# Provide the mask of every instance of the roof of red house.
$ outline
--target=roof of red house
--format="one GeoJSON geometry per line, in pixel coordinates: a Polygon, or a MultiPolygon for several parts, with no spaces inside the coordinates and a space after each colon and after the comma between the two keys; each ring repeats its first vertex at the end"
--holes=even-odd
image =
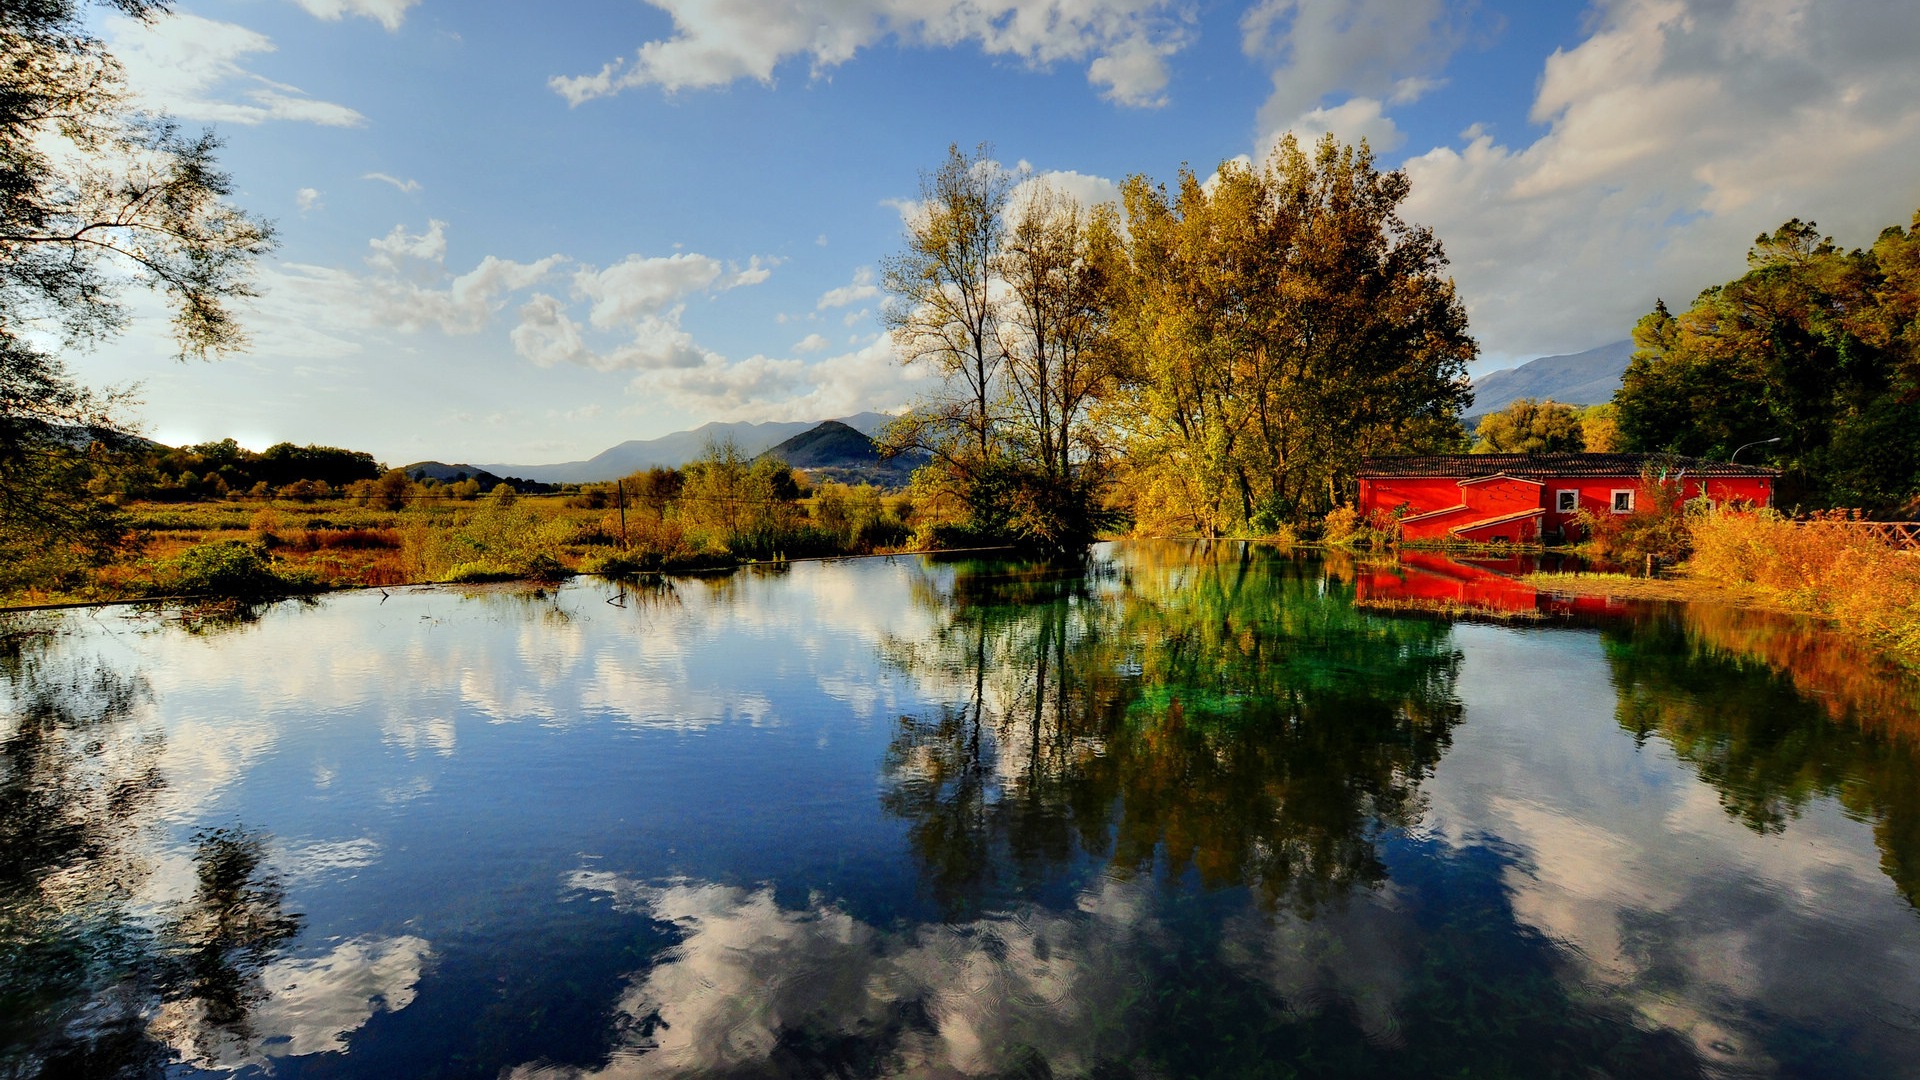
{"type": "Polygon", "coordinates": [[[1479,477],[1506,472],[1517,477],[1639,477],[1649,466],[1670,476],[1682,472],[1692,476],[1749,477],[1777,477],[1777,469],[1666,454],[1609,453],[1502,454],[1496,453],[1363,458],[1357,474],[1362,477],[1479,477]]]}

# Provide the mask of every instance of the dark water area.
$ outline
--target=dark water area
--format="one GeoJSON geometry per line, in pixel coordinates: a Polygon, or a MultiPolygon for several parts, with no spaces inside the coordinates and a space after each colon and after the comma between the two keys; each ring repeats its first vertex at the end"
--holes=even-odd
{"type": "Polygon", "coordinates": [[[1086,568],[905,558],[814,564],[657,585],[373,592],[278,605],[225,624],[105,611],[7,622],[0,667],[0,1077],[269,1075],[279,1077],[1901,1077],[1920,1072],[1920,692],[1871,656],[1803,621],[1721,608],[1642,606],[1604,620],[1503,627],[1385,614],[1354,606],[1366,566],[1245,545],[1107,545],[1086,568]]]}

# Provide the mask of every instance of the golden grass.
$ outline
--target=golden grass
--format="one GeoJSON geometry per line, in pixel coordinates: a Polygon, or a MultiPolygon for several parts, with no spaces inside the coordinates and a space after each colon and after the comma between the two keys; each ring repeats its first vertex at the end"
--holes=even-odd
{"type": "Polygon", "coordinates": [[[1920,553],[1901,551],[1859,529],[1831,521],[1791,522],[1770,511],[1718,514],[1701,517],[1693,526],[1694,553],[1687,566],[1698,577],[1747,586],[1789,607],[1825,616],[1846,632],[1869,639],[1905,663],[1920,666],[1920,553]]]}
{"type": "Polygon", "coordinates": [[[1771,511],[1744,512],[1723,511],[1694,518],[1690,524],[1693,554],[1674,577],[1648,579],[1615,574],[1533,574],[1524,579],[1539,588],[1572,594],[1683,601],[1710,600],[1824,618],[1843,632],[1869,642],[1905,665],[1920,667],[1920,553],[1900,551],[1862,531],[1830,521],[1793,522],[1771,511]]]}

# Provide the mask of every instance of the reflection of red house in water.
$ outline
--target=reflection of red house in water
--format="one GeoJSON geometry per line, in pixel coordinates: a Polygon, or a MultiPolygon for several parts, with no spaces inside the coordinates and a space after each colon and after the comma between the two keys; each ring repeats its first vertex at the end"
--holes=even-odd
{"type": "Polygon", "coordinates": [[[1741,501],[1770,506],[1777,470],[1665,455],[1572,453],[1568,454],[1476,454],[1364,459],[1359,474],[1359,509],[1370,516],[1398,516],[1403,540],[1479,543],[1532,543],[1578,534],[1577,515],[1629,514],[1648,497],[1643,476],[1650,468],[1656,476],[1676,485],[1679,499],[1706,496],[1716,502],[1741,501]]]}
{"type": "Polygon", "coordinates": [[[1394,564],[1362,563],[1357,570],[1356,598],[1363,602],[1405,603],[1513,614],[1537,612],[1553,615],[1594,615],[1617,614],[1627,608],[1623,602],[1603,597],[1572,597],[1543,592],[1515,577],[1534,568],[1528,559],[1461,560],[1439,553],[1403,549],[1394,564]]]}

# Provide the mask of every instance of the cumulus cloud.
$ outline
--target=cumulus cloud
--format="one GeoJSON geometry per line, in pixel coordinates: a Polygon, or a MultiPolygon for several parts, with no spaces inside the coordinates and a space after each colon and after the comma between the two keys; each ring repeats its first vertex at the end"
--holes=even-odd
{"type": "Polygon", "coordinates": [[[110,18],[106,24],[112,50],[125,68],[129,85],[144,106],[189,119],[248,125],[283,119],[339,127],[360,126],[365,118],[353,108],[312,98],[297,88],[270,80],[246,70],[240,62],[247,56],[276,51],[271,38],[242,26],[178,12],[146,24],[126,17],[110,18]]]}
{"type": "Polygon", "coordinates": [[[296,0],[300,7],[316,17],[330,21],[338,21],[348,16],[362,16],[379,22],[389,31],[397,31],[402,24],[406,11],[420,0],[296,0]]]}
{"type": "Polygon", "coordinates": [[[582,266],[573,275],[570,301],[545,293],[535,295],[519,311],[519,322],[509,336],[519,354],[541,366],[569,363],[601,370],[649,370],[694,368],[722,361],[681,326],[688,298],[762,283],[768,279],[773,261],[755,257],[743,268],[701,254],[683,252],[668,256],[632,255],[606,268],[582,266]],[[587,304],[585,324],[574,317],[571,309],[575,300],[587,304]],[[596,346],[594,336],[619,335],[616,344],[596,346]]]}
{"type": "Polygon", "coordinates": [[[816,77],[851,59],[861,49],[888,41],[932,47],[973,45],[989,55],[1010,57],[1039,68],[1058,62],[1089,62],[1088,78],[1107,98],[1123,105],[1150,106],[1164,102],[1168,59],[1184,45],[1188,6],[1175,0],[1087,0],[1078,4],[1050,0],[808,0],[773,6],[742,0],[648,0],[673,20],[673,36],[643,43],[632,58],[615,60],[593,74],[553,77],[549,85],[573,104],[639,87],[657,87],[668,92],[723,86],[745,78],[771,84],[776,68],[790,59],[805,58],[816,77]]]}
{"type": "Polygon", "coordinates": [[[1476,127],[1462,146],[1437,148],[1406,162],[1414,184],[1406,216],[1433,225],[1447,247],[1477,332],[1491,353],[1517,356],[1582,347],[1622,338],[1659,295],[1684,304],[1701,288],[1739,273],[1751,238],[1793,216],[1815,220],[1843,244],[1867,244],[1884,225],[1907,220],[1920,200],[1920,70],[1901,43],[1920,39],[1920,9],[1910,5],[1807,5],[1693,0],[1609,0],[1600,6],[1591,36],[1547,59],[1531,117],[1548,130],[1528,145],[1504,145],[1476,127]]]}
{"type": "MultiPolygon", "coordinates": [[[[344,324],[413,333],[433,326],[450,335],[479,333],[503,309],[511,296],[541,282],[567,259],[556,253],[528,264],[486,255],[471,269],[461,273],[447,268],[446,222],[435,219],[418,235],[397,224],[387,235],[370,239],[366,273],[292,263],[267,276],[268,300],[279,297],[277,310],[290,317],[279,320],[321,335],[323,342],[339,343],[331,332],[344,324]]],[[[276,335],[289,328],[275,327],[276,335]]]]}
{"type": "Polygon", "coordinates": [[[822,351],[830,346],[830,342],[823,336],[818,333],[811,333],[794,345],[791,350],[797,353],[806,353],[822,351]]]}
{"type": "Polygon", "coordinates": [[[1302,122],[1331,96],[1338,95],[1407,102],[1437,84],[1433,78],[1464,39],[1466,31],[1446,0],[1260,0],[1242,17],[1242,49],[1249,57],[1274,63],[1273,91],[1259,113],[1260,130],[1266,140],[1302,122]]]}
{"type": "Polygon", "coordinates": [[[1364,139],[1375,152],[1384,152],[1396,149],[1404,140],[1403,134],[1391,118],[1384,114],[1384,103],[1377,99],[1356,96],[1336,106],[1312,109],[1294,119],[1281,130],[1272,133],[1265,149],[1269,152],[1282,135],[1291,133],[1303,144],[1311,145],[1324,134],[1331,133],[1343,142],[1354,143],[1364,139]]]}
{"type": "Polygon", "coordinates": [[[296,204],[303,214],[322,207],[322,194],[318,189],[310,187],[302,187],[296,193],[296,204]]]}
{"type": "Polygon", "coordinates": [[[820,297],[815,310],[824,310],[849,306],[878,296],[880,291],[872,268],[863,266],[855,270],[850,284],[829,290],[820,297]]]}
{"type": "Polygon", "coordinates": [[[714,356],[697,367],[645,376],[635,382],[633,392],[658,397],[687,412],[729,420],[792,420],[844,415],[866,410],[890,411],[904,406],[929,388],[932,377],[925,369],[901,364],[888,336],[880,335],[858,349],[815,361],[757,355],[737,362],[714,356]]]}
{"type": "Polygon", "coordinates": [[[1009,204],[1015,214],[1042,189],[1070,198],[1083,209],[1089,209],[1103,203],[1117,203],[1120,198],[1119,185],[1108,178],[1071,171],[1056,170],[1032,174],[1021,180],[1010,193],[1009,204]]]}

